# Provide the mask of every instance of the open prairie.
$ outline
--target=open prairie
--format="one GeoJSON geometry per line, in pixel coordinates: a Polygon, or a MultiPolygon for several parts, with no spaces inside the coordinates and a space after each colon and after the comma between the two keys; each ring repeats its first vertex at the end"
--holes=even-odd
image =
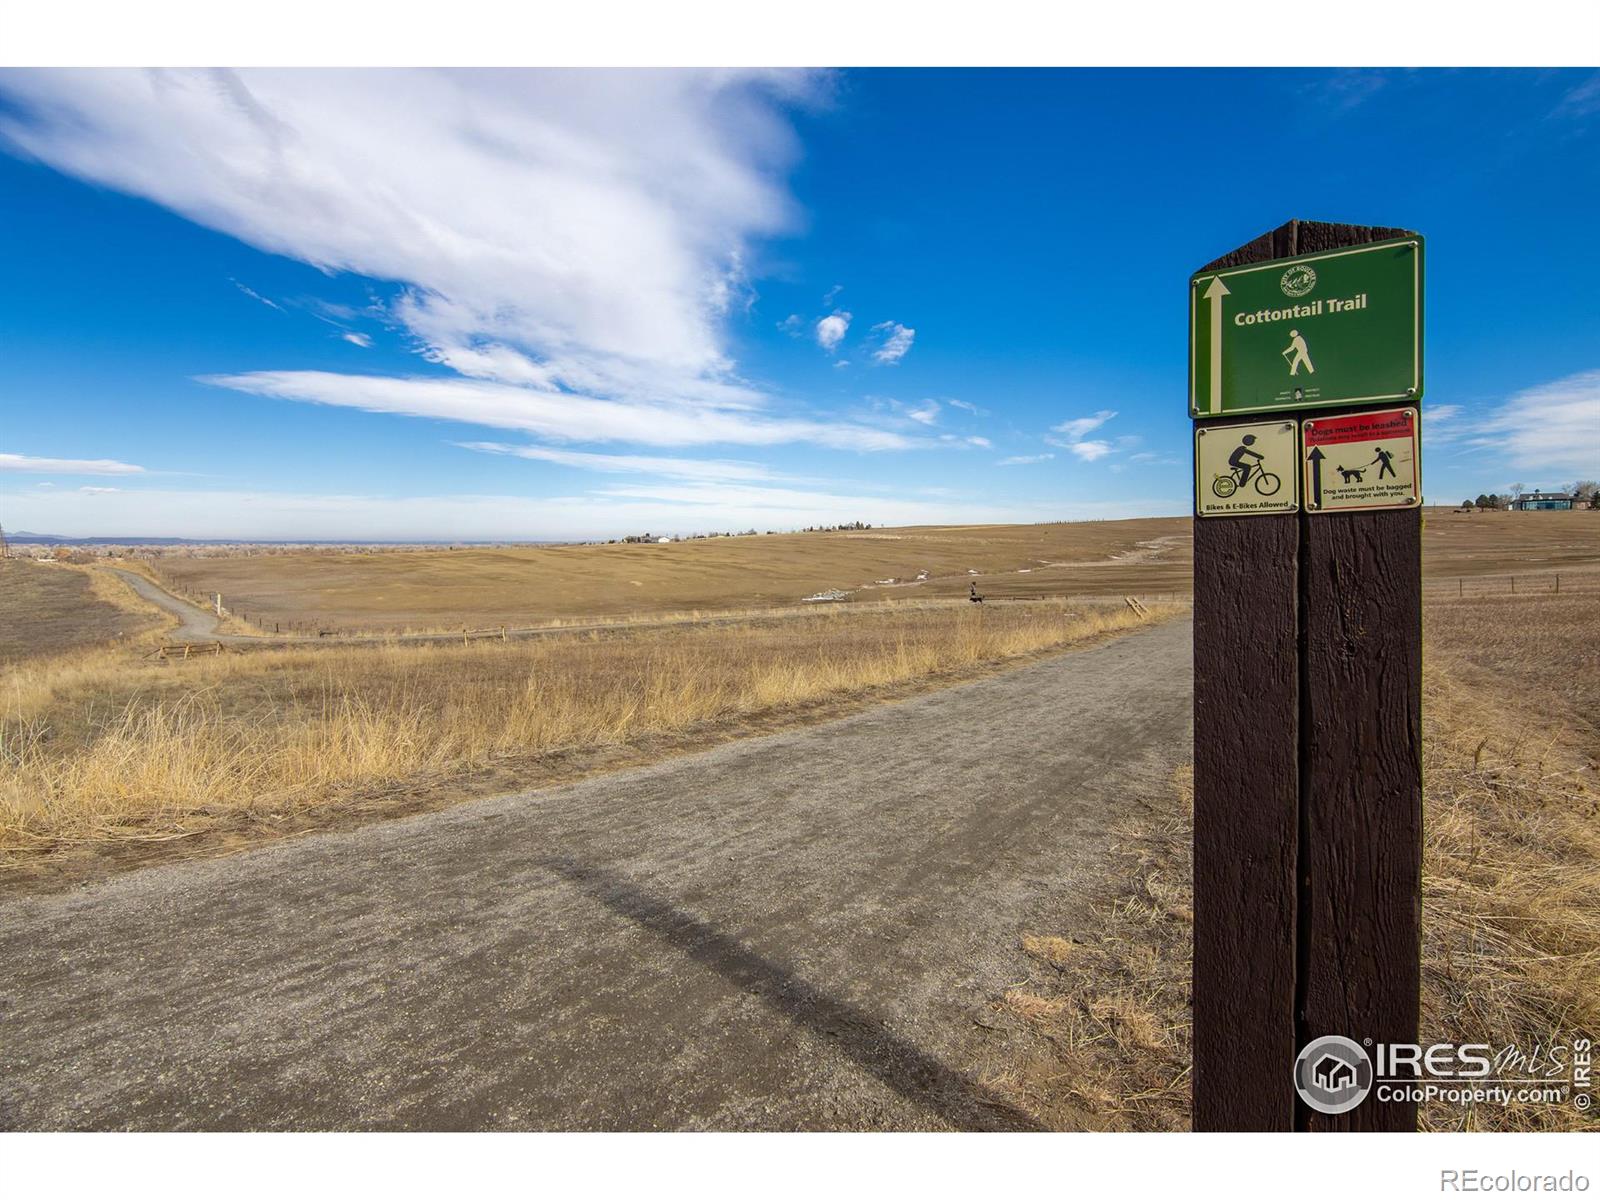
{"type": "Polygon", "coordinates": [[[522,548],[389,551],[336,550],[197,557],[164,557],[152,563],[163,580],[189,595],[222,593],[229,610],[247,614],[257,628],[291,622],[361,632],[548,623],[795,605],[810,596],[836,589],[855,601],[964,596],[973,580],[990,596],[1187,593],[1191,562],[1188,518],[1012,526],[921,527],[698,539],[664,544],[595,544],[522,548]]]}
{"type": "MultiPolygon", "coordinates": [[[[388,638],[260,644],[221,656],[171,664],[140,658],[132,645],[10,664],[0,680],[0,881],[24,893],[167,857],[208,857],[290,833],[395,829],[375,818],[444,809],[470,797],[527,790],[575,798],[571,826],[588,836],[607,821],[634,839],[640,802],[662,808],[647,845],[686,819],[722,823],[746,801],[707,806],[701,790],[651,789],[641,764],[690,773],[696,788],[740,789],[748,770],[682,752],[858,713],[791,746],[793,763],[751,829],[784,838],[820,804],[839,804],[886,839],[902,849],[935,806],[975,788],[988,826],[1001,796],[1025,815],[1059,810],[1053,776],[1027,755],[985,750],[1041,706],[1036,689],[1054,680],[1053,705],[1101,705],[1105,691],[1082,692],[1093,660],[1100,690],[1142,679],[1122,718],[1044,741],[1115,762],[1128,725],[1167,749],[1133,800],[1120,783],[1069,838],[1112,866],[1084,874],[1061,910],[1020,909],[963,936],[988,966],[980,985],[951,983],[941,1030],[984,1030],[973,1064],[985,1106],[1001,1105],[1018,1126],[1172,1128],[1188,1121],[1189,806],[1184,767],[1162,788],[1156,771],[1186,758],[1187,632],[1176,622],[1158,629],[1122,604],[1054,600],[968,606],[964,561],[982,563],[987,594],[1022,593],[1037,573],[1088,592],[1186,592],[1189,552],[1185,521],[1046,527],[1059,560],[1011,574],[1038,530],[902,530],[635,546],[384,554],[332,553],[165,561],[165,567],[250,569],[287,580],[285,565],[325,562],[345,572],[435,570],[449,595],[470,596],[481,564],[504,591],[530,565],[654,562],[673,610],[715,594],[707,581],[762,570],[754,555],[839,554],[880,579],[920,534],[929,577],[919,588],[880,585],[859,604],[772,607],[764,613],[477,642],[404,643],[388,638]],[[1054,654],[1134,632],[1079,666],[1054,654]],[[990,724],[985,740],[951,739],[945,719],[990,724]],[[978,768],[1031,771],[1028,786],[969,777],[978,768]],[[860,765],[873,782],[857,794],[828,753],[860,765]],[[877,704],[962,682],[917,706],[877,704]],[[866,754],[853,740],[886,723],[885,741],[866,754]],[[674,564],[700,563],[699,577],[672,581],[674,564]],[[586,792],[547,787],[597,774],[586,792]],[[1158,701],[1166,715],[1160,731],[1147,727],[1158,701]],[[1029,661],[1035,671],[993,673],[1029,661]]],[[[1600,626],[1590,618],[1600,583],[1600,514],[1462,514],[1431,510],[1426,522],[1425,1036],[1533,1043],[1558,1028],[1600,1022],[1591,981],[1600,964],[1597,814],[1600,810],[1600,626]]],[[[22,608],[12,636],[45,647],[83,599],[75,588],[22,608]]],[[[1571,1115],[1527,1108],[1468,1114],[1469,1126],[1548,1129],[1571,1115]]],[[[707,863],[699,897],[739,886],[739,859],[697,848],[707,863]]],[[[548,836],[546,809],[523,794],[506,801],[531,838],[548,836]]],[[[956,955],[930,934],[918,970],[963,972],[956,955]]],[[[595,567],[579,582],[548,581],[568,602],[606,576],[595,567]]],[[[1459,1111],[1433,1105],[1423,1117],[1435,1129],[1460,1124],[1459,1111]]],[[[804,875],[797,851],[750,847],[804,875]]],[[[483,620],[438,608],[435,625],[483,620]]],[[[759,610],[759,588],[727,598],[759,610]]],[[[723,748],[763,763],[775,750],[723,748]]],[[[475,841],[465,856],[480,873],[485,849],[475,841]]],[[[29,565],[30,578],[57,580],[54,567],[29,565]]],[[[95,586],[136,605],[133,591],[95,586]]]]}
{"type": "Polygon", "coordinates": [[[1448,579],[1560,572],[1592,572],[1600,569],[1600,511],[1586,509],[1568,512],[1470,512],[1441,508],[1426,509],[1423,539],[1425,579],[1436,586],[1448,579]]]}
{"type": "Polygon", "coordinates": [[[1026,602],[982,609],[958,601],[901,606],[865,605],[813,607],[777,620],[720,620],[486,641],[300,643],[170,662],[123,652],[9,671],[0,680],[0,868],[56,877],[63,851],[109,852],[129,861],[165,844],[212,853],[254,838],[403,812],[585,773],[631,755],[655,756],[847,711],[850,705],[900,695],[1159,620],[1179,607],[1026,602]]]}
{"type": "Polygon", "coordinates": [[[118,585],[94,572],[60,563],[38,563],[21,559],[0,559],[0,667],[26,660],[47,658],[117,642],[158,627],[162,623],[157,615],[120,602],[118,585]]]}
{"type": "MultiPolygon", "coordinates": [[[[838,591],[846,603],[964,596],[973,581],[989,597],[1181,595],[1189,592],[1192,548],[1189,518],[1156,519],[1012,526],[921,527],[700,539],[669,543],[373,551],[341,549],[243,553],[152,559],[156,575],[177,591],[198,597],[221,591],[231,612],[248,615],[256,628],[325,628],[358,633],[577,622],[791,606],[819,593],[838,591]]],[[[1600,585],[1600,512],[1464,513],[1436,507],[1426,512],[1423,566],[1431,591],[1510,591],[1512,576],[1541,576],[1518,581],[1524,589],[1554,586],[1553,573],[1566,571],[1565,587],[1600,585]]]]}

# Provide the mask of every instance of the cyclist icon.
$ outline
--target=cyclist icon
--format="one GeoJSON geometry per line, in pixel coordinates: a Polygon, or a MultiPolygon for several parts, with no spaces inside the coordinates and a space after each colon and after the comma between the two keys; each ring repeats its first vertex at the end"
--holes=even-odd
{"type": "Polygon", "coordinates": [[[1232,473],[1215,475],[1212,485],[1213,493],[1224,500],[1253,479],[1256,491],[1265,498],[1275,495],[1281,487],[1281,477],[1262,468],[1263,455],[1251,448],[1256,442],[1255,435],[1244,435],[1239,446],[1230,454],[1228,461],[1232,473]]]}
{"type": "Polygon", "coordinates": [[[1263,460],[1263,456],[1251,448],[1256,442],[1255,435],[1245,435],[1242,439],[1242,444],[1233,451],[1228,460],[1228,464],[1234,471],[1238,484],[1242,486],[1247,481],[1254,466],[1263,460]],[[1254,462],[1245,461],[1252,458],[1254,462]]]}

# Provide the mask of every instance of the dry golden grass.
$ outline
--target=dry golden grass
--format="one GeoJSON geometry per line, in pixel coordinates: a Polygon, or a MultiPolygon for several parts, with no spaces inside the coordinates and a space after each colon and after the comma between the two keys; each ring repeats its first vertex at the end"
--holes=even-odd
{"type": "Polygon", "coordinates": [[[824,590],[843,589],[859,600],[964,596],[972,578],[993,595],[1185,593],[1190,583],[1190,521],[1168,519],[1005,526],[927,527],[707,539],[660,545],[594,545],[369,552],[340,550],[159,559],[151,565],[177,590],[201,596],[221,591],[228,607],[262,628],[308,626],[359,632],[403,632],[468,627],[536,626],[559,620],[577,621],[791,605],[824,590]]]}
{"type": "MultiPolygon", "coordinates": [[[[1425,627],[1430,658],[1425,677],[1425,785],[1423,1041],[1474,1041],[1529,1050],[1584,1031],[1593,1038],[1600,1029],[1600,659],[1600,624],[1594,620],[1595,597],[1545,596],[1529,600],[1486,599],[1431,605],[1425,627]]],[[[1572,1108],[1540,1105],[1470,1109],[1434,1104],[1420,1114],[1425,1129],[1543,1129],[1594,1128],[1572,1108]]]]}
{"type": "MultiPolygon", "coordinates": [[[[1423,969],[1421,1039],[1531,1048],[1600,1031],[1600,633],[1594,594],[1431,601],[1425,611],[1423,969]]],[[[1192,792],[1181,778],[1168,808],[1121,829],[1116,884],[1098,905],[1094,923],[1069,940],[1035,932],[1021,946],[1044,969],[1001,1001],[1037,1035],[1020,1060],[989,1081],[1016,1102],[1057,1128],[1167,1129],[1188,1127],[1189,982],[1192,960],[1192,792]]],[[[1435,1103],[1419,1114],[1422,1129],[1527,1130],[1594,1128],[1571,1106],[1530,1105],[1469,1109],[1435,1103]]]]}
{"type": "Polygon", "coordinates": [[[70,564],[9,558],[0,560],[0,665],[77,654],[128,641],[159,626],[158,618],[129,607],[115,585],[94,571],[70,564]]]}
{"type": "Polygon", "coordinates": [[[1032,1035],[1018,1062],[984,1080],[1053,1129],[1163,1130],[1187,1128],[1190,1051],[1189,985],[1192,930],[1190,855],[1192,836],[1190,771],[1186,766],[1174,779],[1169,810],[1125,822],[1115,830],[1115,850],[1106,878],[1119,881],[1096,904],[1091,923],[1071,938],[1047,934],[1024,934],[1021,948],[1038,966],[1030,980],[1002,996],[999,1006],[1022,1019],[1032,1035]]]}
{"type": "Polygon", "coordinates": [[[0,852],[26,856],[76,844],[181,837],[241,809],[280,813],[325,803],[340,787],[390,785],[466,772],[497,759],[527,759],[577,748],[622,744],[648,734],[690,731],[751,714],[776,712],[911,681],[956,676],[995,662],[1063,646],[1141,623],[1128,609],[1043,603],[979,610],[963,604],[909,611],[842,608],[756,625],[722,624],[523,641],[272,649],[170,665],[124,660],[11,670],[0,685],[0,852]]]}
{"type": "MultiPolygon", "coordinates": [[[[248,614],[256,628],[392,632],[547,624],[784,606],[826,589],[848,590],[852,601],[963,595],[973,578],[990,596],[1184,594],[1189,590],[1192,558],[1191,522],[1186,518],[1004,526],[916,527],[696,540],[666,545],[608,545],[382,551],[338,549],[160,558],[151,565],[175,589],[198,596],[221,591],[230,610],[248,614]]],[[[1541,575],[1522,584],[1537,590],[1562,571],[1566,587],[1600,591],[1600,513],[1461,513],[1435,507],[1427,512],[1423,536],[1425,573],[1435,591],[1462,577],[1479,588],[1507,590],[1512,575],[1541,575]]]]}
{"type": "Polygon", "coordinates": [[[1593,569],[1600,560],[1600,511],[1586,509],[1567,512],[1463,512],[1431,507],[1424,512],[1423,551],[1426,575],[1431,579],[1564,572],[1580,568],[1593,569]]]}

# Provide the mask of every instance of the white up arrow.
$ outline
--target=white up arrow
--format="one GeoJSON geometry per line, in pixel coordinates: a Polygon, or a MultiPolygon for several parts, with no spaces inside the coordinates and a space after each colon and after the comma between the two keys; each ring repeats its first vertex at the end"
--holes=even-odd
{"type": "Polygon", "coordinates": [[[1222,350],[1223,308],[1222,297],[1231,293],[1218,276],[1213,278],[1203,296],[1210,304],[1210,355],[1209,392],[1207,410],[1210,415],[1219,414],[1221,407],[1222,379],[1222,350]]]}

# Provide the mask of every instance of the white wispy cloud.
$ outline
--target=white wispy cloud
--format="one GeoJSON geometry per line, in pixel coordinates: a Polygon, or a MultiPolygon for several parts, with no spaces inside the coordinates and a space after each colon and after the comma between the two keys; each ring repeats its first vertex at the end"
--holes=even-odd
{"type": "Polygon", "coordinates": [[[836,348],[847,334],[852,317],[850,312],[836,311],[818,320],[815,327],[816,340],[823,349],[830,352],[836,348]]]}
{"type": "Polygon", "coordinates": [[[372,345],[372,340],[370,336],[364,333],[347,331],[341,334],[342,340],[362,348],[370,348],[372,345]]]}
{"type": "Polygon", "coordinates": [[[1304,86],[1301,90],[1313,98],[1319,110],[1340,113],[1354,109],[1364,104],[1383,90],[1389,80],[1389,74],[1379,69],[1347,68],[1329,73],[1304,86]]]}
{"type": "Polygon", "coordinates": [[[713,480],[758,480],[772,478],[770,470],[763,464],[730,460],[703,460],[640,455],[602,454],[549,447],[488,442],[463,442],[455,444],[463,448],[480,452],[512,456],[605,473],[637,473],[684,479],[713,480]]]}
{"type": "Polygon", "coordinates": [[[886,321],[873,326],[874,332],[882,335],[882,343],[873,353],[873,359],[880,364],[889,365],[897,364],[911,350],[915,337],[916,331],[895,321],[886,321]]]}
{"type": "Polygon", "coordinates": [[[945,403],[952,407],[966,411],[974,415],[984,415],[986,411],[973,403],[959,399],[946,399],[945,403]]]}
{"type": "Polygon", "coordinates": [[[1090,416],[1070,419],[1051,427],[1052,432],[1061,435],[1061,439],[1068,443],[1079,441],[1117,416],[1116,410],[1101,410],[1090,416]]]}
{"type": "Polygon", "coordinates": [[[832,448],[865,451],[911,448],[915,443],[900,433],[857,424],[773,417],[702,404],[628,402],[531,389],[479,379],[366,376],[314,371],[283,371],[202,377],[202,382],[263,396],[511,429],[566,441],[622,441],[662,446],[682,446],[720,443],[759,445],[805,442],[832,448]]]}
{"type": "Polygon", "coordinates": [[[912,420],[927,425],[936,424],[941,407],[938,401],[929,399],[919,405],[907,409],[906,416],[912,420]]]}
{"type": "Polygon", "coordinates": [[[98,495],[112,493],[119,493],[123,490],[115,487],[93,486],[83,486],[76,490],[81,493],[87,495],[98,495]]]}
{"type": "Polygon", "coordinates": [[[0,471],[100,475],[129,475],[145,473],[144,467],[107,459],[78,459],[37,457],[11,453],[0,453],[0,471]]]}
{"type": "Polygon", "coordinates": [[[1100,459],[1112,453],[1113,447],[1109,442],[1102,440],[1087,440],[1068,444],[1067,449],[1083,461],[1092,462],[1100,459]]]}
{"type": "Polygon", "coordinates": [[[264,296],[237,280],[231,280],[236,288],[243,294],[270,308],[282,313],[287,312],[280,304],[264,296]]]}
{"type": "MultiPolygon", "coordinates": [[[[1570,473],[1594,475],[1600,467],[1600,370],[1589,370],[1520,391],[1496,406],[1486,417],[1473,421],[1458,435],[1463,443],[1480,451],[1498,466],[1553,475],[1570,473]]],[[[1438,409],[1424,409],[1424,422],[1438,419],[1438,409]]]]}
{"type": "Polygon", "coordinates": [[[1564,93],[1552,115],[1565,118],[1582,118],[1600,112],[1600,72],[1596,72],[1564,93]]]}
{"type": "Polygon", "coordinates": [[[1069,419],[1051,427],[1053,436],[1047,436],[1045,440],[1051,444],[1065,449],[1081,460],[1087,462],[1093,462],[1112,454],[1115,448],[1110,441],[1101,439],[1089,439],[1088,435],[1098,429],[1117,416],[1116,410],[1101,410],[1089,416],[1069,419]]]}
{"type": "Polygon", "coordinates": [[[998,461],[996,465],[1001,466],[1028,465],[1052,460],[1056,457],[1053,452],[1039,453],[1041,454],[1011,456],[998,461]]]}
{"type": "MultiPolygon", "coordinates": [[[[209,71],[47,70],[0,72],[0,89],[12,103],[0,120],[0,138],[59,170],[152,200],[202,225],[330,272],[350,272],[400,286],[387,308],[430,360],[469,378],[508,386],[495,400],[507,428],[542,428],[553,396],[580,412],[604,417],[600,436],[646,432],[663,405],[710,408],[704,423],[688,415],[674,425],[733,428],[732,411],[769,409],[775,399],[740,379],[726,348],[725,314],[747,294],[746,251],[751,242],[792,228],[796,209],[781,182],[798,149],[783,110],[816,98],[819,78],[805,73],[657,71],[209,71]]],[[[807,437],[817,423],[777,415],[753,422],[735,442],[807,437]]],[[[230,377],[230,386],[284,392],[284,372],[230,377]]],[[[575,420],[563,420],[564,437],[588,436],[575,420]]],[[[369,379],[343,389],[373,392],[380,386],[369,379]]],[[[413,395],[412,381],[394,380],[392,389],[413,395]]]]}

